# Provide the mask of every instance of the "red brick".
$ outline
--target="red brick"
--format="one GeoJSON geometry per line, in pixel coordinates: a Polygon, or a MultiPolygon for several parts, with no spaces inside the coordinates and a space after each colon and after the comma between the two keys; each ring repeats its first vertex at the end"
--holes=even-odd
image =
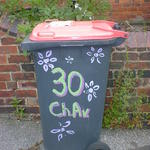
{"type": "Polygon", "coordinates": [[[135,62],[131,63],[128,63],[126,64],[126,68],[133,69],[149,69],[150,67],[150,62],[135,62]]]}
{"type": "Polygon", "coordinates": [[[17,90],[16,92],[16,96],[19,97],[36,97],[37,96],[36,91],[37,90],[17,90]]]}
{"type": "Polygon", "coordinates": [[[4,105],[4,100],[2,99],[0,99],[0,105],[4,105]]]}
{"type": "Polygon", "coordinates": [[[110,69],[121,69],[123,66],[123,62],[111,62],[110,65],[110,69]]]}
{"type": "Polygon", "coordinates": [[[11,55],[8,59],[9,63],[21,63],[30,62],[30,58],[27,56],[28,57],[21,55],[11,55]]]}
{"type": "Polygon", "coordinates": [[[15,82],[7,82],[7,89],[9,89],[16,90],[17,88],[17,83],[15,82]]]}
{"type": "Polygon", "coordinates": [[[107,89],[106,94],[106,96],[111,96],[110,89],[107,89]]]}
{"type": "Polygon", "coordinates": [[[143,52],[145,53],[141,53],[140,56],[140,60],[150,60],[150,52],[143,52]]]}
{"type": "MultiPolygon", "coordinates": [[[[113,53],[112,56],[112,60],[126,60],[127,58],[126,57],[126,53],[113,53]]],[[[131,60],[137,60],[138,58],[138,54],[136,53],[128,53],[128,59],[131,60]]]]}
{"type": "Polygon", "coordinates": [[[13,80],[34,80],[34,73],[12,73],[12,76],[13,80]]]}
{"type": "Polygon", "coordinates": [[[7,59],[6,55],[0,55],[0,64],[6,64],[7,63],[7,59]]]}
{"type": "Polygon", "coordinates": [[[2,73],[4,74],[0,74],[0,81],[9,81],[10,79],[10,74],[2,73]]]}
{"type": "Polygon", "coordinates": [[[9,72],[20,71],[20,67],[17,65],[0,65],[0,72],[9,72]]]}
{"type": "Polygon", "coordinates": [[[0,97],[11,97],[15,96],[15,92],[13,91],[0,91],[0,97]]]}
{"type": "Polygon", "coordinates": [[[150,105],[146,104],[143,104],[141,107],[141,111],[144,112],[150,112],[150,105]]]}
{"type": "MultiPolygon", "coordinates": [[[[13,105],[11,103],[13,99],[14,98],[8,98],[6,99],[5,100],[5,105],[13,105]]],[[[25,105],[25,100],[23,99],[21,99],[22,101],[19,105],[25,105]]],[[[19,100],[20,100],[20,99],[19,99],[19,100]]]]}
{"type": "Polygon", "coordinates": [[[106,97],[105,102],[106,104],[110,104],[112,101],[112,97],[108,97],[110,98],[106,97]]]}
{"type": "Polygon", "coordinates": [[[0,54],[14,54],[18,53],[17,50],[17,46],[0,46],[0,54]]]}
{"type": "Polygon", "coordinates": [[[14,107],[6,106],[5,107],[3,106],[1,107],[0,108],[0,114],[3,113],[11,113],[15,111],[15,108],[14,107]]]}
{"type": "Polygon", "coordinates": [[[26,107],[25,109],[25,113],[31,113],[35,114],[39,113],[39,107],[26,107]]]}
{"type": "Polygon", "coordinates": [[[139,96],[145,94],[143,95],[150,96],[150,87],[145,88],[147,87],[143,88],[138,88],[137,91],[139,96]]]}
{"type": "Polygon", "coordinates": [[[16,44],[16,39],[11,37],[5,37],[1,39],[2,46],[3,45],[9,45],[16,44]]]}
{"type": "Polygon", "coordinates": [[[37,87],[36,82],[22,82],[18,83],[21,88],[28,88],[30,87],[33,88],[31,87],[36,88],[37,87]]]}
{"type": "Polygon", "coordinates": [[[6,85],[5,82],[0,82],[0,89],[6,89],[6,85]]]}
{"type": "Polygon", "coordinates": [[[0,37],[3,37],[5,34],[5,32],[0,31],[0,37]]]}

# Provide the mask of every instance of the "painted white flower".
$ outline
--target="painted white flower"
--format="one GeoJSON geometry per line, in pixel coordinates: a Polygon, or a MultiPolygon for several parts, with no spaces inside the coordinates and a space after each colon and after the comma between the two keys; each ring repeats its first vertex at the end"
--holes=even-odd
{"type": "Polygon", "coordinates": [[[69,56],[64,59],[68,62],[66,63],[72,64],[74,59],[75,58],[73,58],[69,56]]]}
{"type": "Polygon", "coordinates": [[[59,122],[59,124],[60,128],[58,129],[59,128],[55,129],[52,129],[50,132],[54,134],[58,134],[58,140],[60,143],[61,139],[63,139],[63,137],[67,135],[67,134],[72,135],[76,133],[72,130],[66,130],[66,128],[67,128],[71,125],[71,121],[67,121],[63,124],[59,122]]]}
{"type": "Polygon", "coordinates": [[[94,81],[90,81],[90,82],[88,85],[85,81],[85,90],[83,92],[88,95],[88,101],[91,102],[94,96],[95,99],[96,98],[97,98],[96,90],[97,91],[98,91],[100,87],[99,85],[94,85],[94,81]]]}
{"type": "Polygon", "coordinates": [[[100,59],[104,57],[106,55],[102,52],[103,50],[104,49],[100,48],[96,51],[94,47],[91,47],[91,51],[87,52],[87,55],[91,57],[91,63],[94,63],[95,59],[100,65],[101,63],[100,59]]]}
{"type": "Polygon", "coordinates": [[[50,50],[48,50],[45,55],[45,58],[42,53],[38,52],[38,56],[40,60],[38,62],[39,65],[43,66],[44,71],[46,72],[50,69],[48,68],[52,69],[54,68],[54,67],[53,63],[57,61],[57,58],[53,57],[52,56],[52,51],[50,50]]]}

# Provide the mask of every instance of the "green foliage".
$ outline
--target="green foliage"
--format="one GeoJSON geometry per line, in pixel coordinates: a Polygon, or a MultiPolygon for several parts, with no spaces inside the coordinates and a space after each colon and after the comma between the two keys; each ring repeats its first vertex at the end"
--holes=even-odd
{"type": "MultiPolygon", "coordinates": [[[[108,128],[136,128],[134,127],[141,128],[142,126],[142,115],[140,110],[144,96],[139,96],[141,97],[136,98],[135,92],[136,82],[137,80],[136,75],[134,72],[134,71],[122,69],[116,76],[115,85],[114,89],[112,102],[109,104],[109,108],[105,110],[104,115],[103,123],[103,127],[108,128]]],[[[127,56],[127,61],[128,59],[128,54],[127,56]]]]}
{"type": "Polygon", "coordinates": [[[22,119],[24,116],[24,108],[20,106],[20,105],[22,101],[23,100],[18,100],[17,98],[13,98],[11,102],[11,103],[15,109],[15,115],[16,115],[18,119],[22,119]]]}
{"type": "Polygon", "coordinates": [[[85,1],[81,0],[77,0],[76,7],[73,4],[72,0],[66,0],[63,5],[59,5],[60,1],[58,0],[26,0],[18,2],[18,0],[6,0],[6,3],[5,3],[1,5],[3,12],[5,12],[9,14],[9,18],[13,21],[13,20],[18,19],[24,20],[24,24],[18,26],[18,29],[20,33],[26,35],[30,33],[35,25],[40,22],[42,22],[47,19],[69,20],[82,20],[101,19],[105,19],[107,15],[106,14],[110,9],[111,8],[109,3],[108,0],[87,0],[85,1]]]}

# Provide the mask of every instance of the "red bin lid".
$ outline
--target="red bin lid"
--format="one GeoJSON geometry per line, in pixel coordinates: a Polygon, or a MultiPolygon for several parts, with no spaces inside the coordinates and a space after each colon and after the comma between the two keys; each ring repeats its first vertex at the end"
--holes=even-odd
{"type": "Polygon", "coordinates": [[[108,21],[101,20],[97,20],[95,21],[62,21],[44,22],[42,23],[37,25],[33,30],[31,35],[30,36],[30,40],[35,41],[62,41],[87,40],[104,40],[118,38],[128,38],[128,34],[129,33],[118,30],[113,29],[113,26],[117,23],[108,21]]]}

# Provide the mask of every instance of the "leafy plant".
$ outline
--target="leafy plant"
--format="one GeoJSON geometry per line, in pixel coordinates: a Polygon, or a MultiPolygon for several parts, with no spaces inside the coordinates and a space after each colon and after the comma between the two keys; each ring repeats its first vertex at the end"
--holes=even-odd
{"type": "MultiPolygon", "coordinates": [[[[142,104],[142,100],[144,97],[145,96],[141,96],[137,98],[133,98],[135,97],[135,89],[137,81],[136,75],[134,72],[134,71],[122,69],[117,75],[116,78],[115,82],[115,86],[113,94],[112,102],[109,104],[109,108],[105,110],[104,115],[103,123],[103,127],[108,128],[134,128],[136,127],[141,128],[142,126],[142,115],[140,109],[142,104]]],[[[128,54],[127,56],[126,55],[128,61],[128,54]]]]}
{"type": "Polygon", "coordinates": [[[26,0],[22,1],[20,0],[18,3],[18,0],[6,0],[6,2],[1,5],[3,12],[6,12],[9,16],[9,18],[13,21],[16,19],[20,19],[24,21],[24,23],[18,26],[18,31],[22,34],[26,35],[30,33],[35,25],[47,19],[69,20],[87,20],[98,19],[102,19],[106,18],[107,14],[107,13],[110,9],[111,8],[108,0],[85,0],[87,1],[80,0],[76,0],[76,4],[75,2],[74,4],[72,0],[64,0],[64,4],[60,4],[61,0],[26,0]]]}
{"type": "Polygon", "coordinates": [[[22,101],[23,100],[18,100],[17,98],[13,98],[11,102],[12,105],[15,109],[15,115],[16,115],[18,119],[22,119],[24,116],[24,110],[26,110],[22,107],[20,105],[22,101]]]}

